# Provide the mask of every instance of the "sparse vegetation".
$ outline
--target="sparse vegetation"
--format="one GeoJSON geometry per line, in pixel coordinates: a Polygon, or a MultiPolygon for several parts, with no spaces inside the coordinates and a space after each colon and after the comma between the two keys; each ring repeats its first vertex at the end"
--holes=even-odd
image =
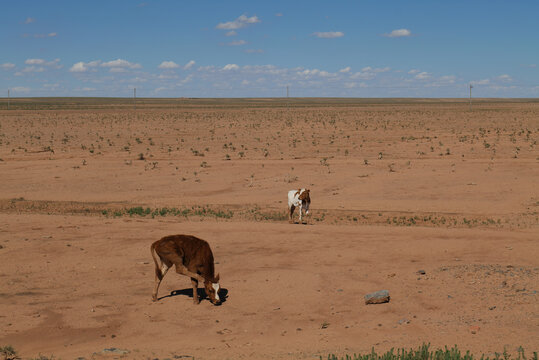
{"type": "Polygon", "coordinates": [[[0,356],[3,356],[3,360],[14,360],[19,359],[21,358],[17,355],[17,351],[10,345],[5,345],[7,346],[1,346],[0,349],[0,356]]]}
{"type": "MultiPolygon", "coordinates": [[[[412,349],[408,350],[404,349],[392,349],[382,354],[378,354],[373,347],[371,353],[362,355],[362,354],[347,355],[340,357],[333,354],[327,356],[327,360],[472,360],[476,359],[487,360],[511,360],[511,355],[506,351],[501,354],[497,353],[492,357],[481,355],[481,357],[475,356],[468,351],[463,354],[456,345],[452,348],[446,347],[443,349],[430,350],[430,345],[423,345],[416,350],[412,349]]],[[[514,360],[528,360],[524,353],[524,349],[520,347],[514,360]]],[[[534,352],[530,360],[538,360],[538,352],[534,352]]],[[[324,358],[320,357],[321,360],[324,358]]]]}

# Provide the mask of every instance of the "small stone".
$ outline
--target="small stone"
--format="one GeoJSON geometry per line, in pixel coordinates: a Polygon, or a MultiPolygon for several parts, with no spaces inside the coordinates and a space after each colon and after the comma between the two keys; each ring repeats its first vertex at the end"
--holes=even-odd
{"type": "Polygon", "coordinates": [[[364,296],[365,300],[365,304],[376,304],[385,303],[390,301],[389,291],[387,290],[381,290],[376,292],[368,294],[364,296]]]}
{"type": "Polygon", "coordinates": [[[489,307],[489,310],[493,310],[497,307],[496,306],[493,306],[489,307]]]}
{"type": "Polygon", "coordinates": [[[426,273],[426,271],[424,270],[419,270],[416,272],[420,275],[425,275],[426,273]]]}
{"type": "Polygon", "coordinates": [[[115,354],[124,355],[129,353],[130,351],[128,350],[116,348],[112,347],[113,348],[106,348],[101,352],[104,354],[115,354]]]}

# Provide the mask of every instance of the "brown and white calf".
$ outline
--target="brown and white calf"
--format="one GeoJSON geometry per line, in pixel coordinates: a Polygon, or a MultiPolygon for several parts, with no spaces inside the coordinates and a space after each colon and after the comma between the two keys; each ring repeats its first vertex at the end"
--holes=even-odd
{"type": "Polygon", "coordinates": [[[299,189],[297,190],[290,190],[288,193],[289,223],[293,223],[293,214],[296,207],[299,207],[299,222],[302,223],[302,210],[305,209],[306,216],[309,212],[309,208],[311,200],[310,197],[310,189],[299,189]]]}
{"type": "Polygon", "coordinates": [[[203,281],[205,290],[211,302],[216,305],[220,304],[219,291],[219,275],[214,276],[214,257],[209,245],[206,241],[190,235],[170,235],[162,238],[151,245],[151,253],[155,263],[155,286],[153,294],[153,301],[157,301],[157,296],[160,283],[170,267],[174,265],[177,273],[190,277],[193,288],[193,300],[195,304],[199,304],[198,291],[198,282],[203,281]]]}

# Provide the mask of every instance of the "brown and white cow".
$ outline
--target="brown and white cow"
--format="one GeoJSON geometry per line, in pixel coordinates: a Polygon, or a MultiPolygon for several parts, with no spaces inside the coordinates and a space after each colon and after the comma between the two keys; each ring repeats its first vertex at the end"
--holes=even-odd
{"type": "Polygon", "coordinates": [[[160,283],[170,267],[175,266],[177,273],[190,277],[193,288],[193,300],[195,304],[199,304],[198,291],[198,282],[203,281],[205,290],[211,302],[216,305],[220,304],[219,291],[219,275],[214,276],[214,257],[209,245],[206,241],[190,235],[170,235],[162,238],[151,245],[151,251],[155,264],[155,286],[152,299],[157,302],[157,296],[160,283]]]}
{"type": "Polygon", "coordinates": [[[290,190],[288,193],[289,223],[293,223],[293,214],[296,207],[299,207],[299,222],[302,223],[302,212],[304,208],[306,216],[309,212],[309,207],[311,202],[310,195],[310,189],[299,189],[297,190],[290,190]]]}

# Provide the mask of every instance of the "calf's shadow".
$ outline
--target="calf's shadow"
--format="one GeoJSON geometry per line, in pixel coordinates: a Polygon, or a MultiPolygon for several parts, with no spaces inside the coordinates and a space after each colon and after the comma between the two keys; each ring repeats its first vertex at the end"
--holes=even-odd
{"type": "MultiPolygon", "coordinates": [[[[168,295],[162,296],[157,300],[160,300],[177,296],[187,296],[193,298],[193,288],[186,288],[179,290],[174,290],[168,295]]],[[[220,288],[218,293],[221,301],[220,304],[226,303],[228,296],[228,289],[224,288],[220,288]]],[[[200,301],[207,299],[209,300],[204,288],[198,288],[197,290],[198,296],[200,301]]]]}

